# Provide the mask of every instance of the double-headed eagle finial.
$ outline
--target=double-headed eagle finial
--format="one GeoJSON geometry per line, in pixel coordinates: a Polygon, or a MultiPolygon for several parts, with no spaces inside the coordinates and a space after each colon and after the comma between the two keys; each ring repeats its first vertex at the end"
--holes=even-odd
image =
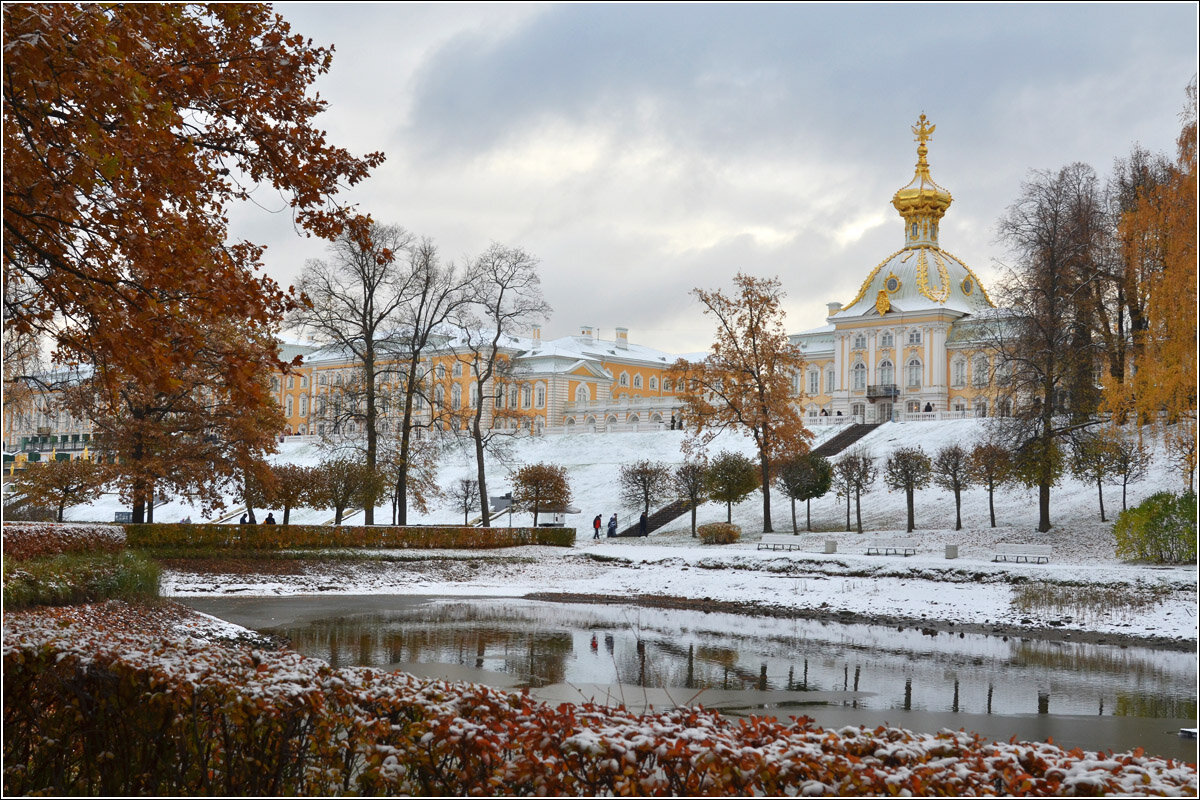
{"type": "Polygon", "coordinates": [[[926,144],[936,129],[936,125],[929,125],[926,116],[923,112],[919,118],[918,124],[912,127],[912,131],[920,144],[926,144]]]}

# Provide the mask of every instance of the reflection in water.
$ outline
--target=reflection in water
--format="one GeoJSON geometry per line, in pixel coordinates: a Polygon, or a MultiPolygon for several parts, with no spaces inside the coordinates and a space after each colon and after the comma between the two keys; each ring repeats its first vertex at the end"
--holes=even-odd
{"type": "MultiPolygon", "coordinates": [[[[266,629],[287,638],[295,649],[338,666],[360,665],[386,667],[407,664],[449,664],[511,676],[517,684],[536,687],[554,684],[616,684],[693,689],[843,691],[864,693],[845,699],[846,707],[992,715],[1088,715],[1194,719],[1196,711],[1196,662],[1193,654],[1107,646],[1020,640],[980,635],[930,636],[919,631],[799,620],[763,619],[693,612],[545,603],[521,600],[479,599],[414,601],[383,610],[360,611],[266,629]]],[[[258,602],[286,604],[287,598],[258,602]]]]}

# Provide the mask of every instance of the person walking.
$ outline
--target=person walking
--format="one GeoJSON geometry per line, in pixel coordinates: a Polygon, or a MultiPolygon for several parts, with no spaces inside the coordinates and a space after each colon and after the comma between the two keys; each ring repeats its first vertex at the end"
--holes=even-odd
{"type": "Polygon", "coordinates": [[[594,534],[594,539],[598,540],[600,537],[600,530],[603,524],[602,515],[598,514],[593,520],[594,534]]]}
{"type": "Polygon", "coordinates": [[[617,534],[617,515],[614,513],[608,521],[607,530],[607,538],[615,538],[617,534]]]}
{"type": "Polygon", "coordinates": [[[648,536],[648,524],[647,513],[643,510],[639,522],[639,536],[643,537],[648,536]]]}

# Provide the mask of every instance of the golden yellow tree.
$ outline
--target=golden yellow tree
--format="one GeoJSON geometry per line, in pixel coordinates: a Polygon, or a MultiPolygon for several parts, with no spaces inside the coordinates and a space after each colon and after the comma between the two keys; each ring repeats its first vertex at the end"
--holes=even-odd
{"type": "Polygon", "coordinates": [[[757,446],[763,498],[763,531],[772,532],[770,490],[773,465],[781,458],[807,452],[812,434],[804,426],[798,404],[799,396],[792,392],[793,376],[799,374],[804,362],[799,350],[786,335],[781,301],[783,296],[778,279],[760,279],[740,273],[733,279],[738,293],[732,297],[699,289],[692,291],[718,323],[714,342],[706,359],[693,364],[682,359],[672,366],[673,379],[681,382],[685,417],[692,426],[691,444],[707,445],[721,430],[739,430],[751,436],[757,446]]]}
{"type": "Polygon", "coordinates": [[[1112,381],[1106,384],[1106,407],[1120,416],[1131,413],[1145,423],[1161,420],[1170,425],[1194,416],[1197,400],[1196,308],[1197,304],[1197,88],[1195,80],[1188,86],[1183,128],[1178,139],[1177,162],[1167,179],[1142,188],[1132,206],[1123,214],[1118,227],[1126,263],[1149,266],[1139,270],[1140,291],[1145,300],[1145,320],[1132,330],[1134,375],[1122,384],[1112,381]]]}

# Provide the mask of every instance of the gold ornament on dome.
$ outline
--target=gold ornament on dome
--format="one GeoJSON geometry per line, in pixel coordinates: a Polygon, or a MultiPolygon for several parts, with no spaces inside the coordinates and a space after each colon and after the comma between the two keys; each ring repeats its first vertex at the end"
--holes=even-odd
{"type": "Polygon", "coordinates": [[[880,290],[877,295],[875,306],[876,310],[881,316],[886,314],[890,309],[890,303],[888,294],[885,290],[880,290]]]}
{"type": "Polygon", "coordinates": [[[890,272],[884,282],[884,287],[889,294],[894,294],[901,288],[902,283],[896,274],[890,272]]]}
{"type": "Polygon", "coordinates": [[[970,295],[973,290],[974,285],[971,277],[967,276],[969,277],[964,278],[961,284],[961,288],[964,294],[970,295]]]}
{"type": "Polygon", "coordinates": [[[918,255],[917,273],[918,289],[923,296],[936,303],[943,304],[948,299],[950,291],[949,274],[945,262],[938,251],[925,248],[921,248],[918,255]],[[935,290],[931,288],[928,278],[927,250],[933,254],[940,281],[940,288],[935,290]]]}

